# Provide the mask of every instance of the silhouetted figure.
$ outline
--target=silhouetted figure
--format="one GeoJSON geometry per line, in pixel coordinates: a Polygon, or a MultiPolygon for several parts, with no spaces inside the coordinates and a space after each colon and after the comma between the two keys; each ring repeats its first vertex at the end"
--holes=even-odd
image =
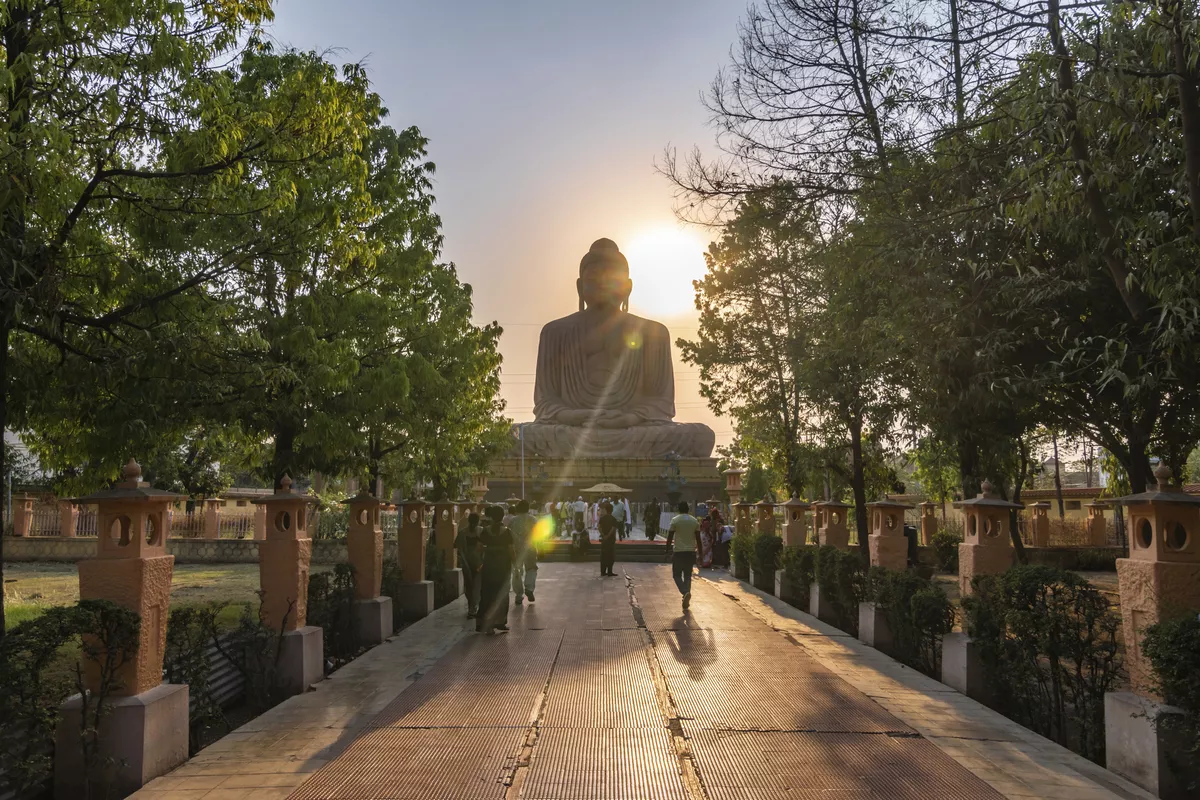
{"type": "Polygon", "coordinates": [[[459,562],[464,572],[464,587],[468,603],[468,619],[478,616],[480,598],[483,562],[483,544],[481,539],[480,516],[476,513],[470,513],[467,519],[467,526],[460,531],[455,541],[459,562]]]}
{"type": "Polygon", "coordinates": [[[503,525],[504,509],[499,506],[492,506],[487,509],[488,524],[480,537],[484,546],[480,607],[476,627],[476,631],[488,633],[508,631],[509,587],[515,554],[513,537],[510,530],[503,525]]]}
{"type": "Polygon", "coordinates": [[[598,521],[598,525],[600,533],[600,567],[602,576],[614,576],[613,567],[615,560],[615,546],[620,524],[613,514],[613,507],[611,503],[606,502],[601,505],[602,514],[598,521]]]}
{"type": "Polygon", "coordinates": [[[536,517],[529,513],[529,503],[522,499],[516,506],[516,513],[508,522],[515,543],[516,555],[512,573],[512,591],[515,596],[515,601],[518,606],[522,605],[524,597],[533,603],[538,571],[537,550],[534,534],[537,523],[536,517]]]}
{"type": "Polygon", "coordinates": [[[647,537],[649,541],[654,541],[659,532],[660,519],[662,511],[660,506],[657,501],[657,498],[652,498],[651,502],[645,508],[643,514],[644,523],[647,537]]]}

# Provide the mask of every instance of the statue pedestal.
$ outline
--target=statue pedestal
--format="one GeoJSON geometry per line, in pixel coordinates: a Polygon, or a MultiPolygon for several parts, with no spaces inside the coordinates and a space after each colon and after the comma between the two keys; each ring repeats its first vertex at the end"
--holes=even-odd
{"type": "MultiPolygon", "coordinates": [[[[136,791],[153,779],[168,772],[188,759],[189,695],[187,685],[160,684],[137,695],[106,698],[107,712],[100,719],[97,742],[99,760],[114,765],[98,767],[90,797],[124,797],[136,791]]],[[[80,742],[82,699],[76,694],[62,705],[56,731],[54,793],[56,800],[68,800],[88,796],[85,786],[87,778],[80,742]]]]}
{"type": "Polygon", "coordinates": [[[391,597],[381,596],[366,600],[359,600],[355,602],[355,612],[357,616],[358,633],[361,643],[368,646],[380,644],[393,634],[394,629],[393,604],[391,597]]]}

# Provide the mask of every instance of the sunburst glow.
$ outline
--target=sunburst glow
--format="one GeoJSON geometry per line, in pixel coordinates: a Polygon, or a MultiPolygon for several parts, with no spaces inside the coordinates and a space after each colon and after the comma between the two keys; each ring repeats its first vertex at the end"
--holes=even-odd
{"type": "Polygon", "coordinates": [[[630,274],[634,284],[631,300],[631,307],[649,314],[667,316],[684,314],[694,308],[694,292],[692,281],[702,278],[706,270],[704,258],[706,243],[698,232],[673,226],[664,226],[648,230],[621,247],[630,264],[630,274]]]}

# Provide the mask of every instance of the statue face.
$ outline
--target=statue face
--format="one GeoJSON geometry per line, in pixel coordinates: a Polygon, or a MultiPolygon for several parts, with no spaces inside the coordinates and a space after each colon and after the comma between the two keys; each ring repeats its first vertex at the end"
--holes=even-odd
{"type": "Polygon", "coordinates": [[[604,309],[618,309],[628,298],[632,289],[632,282],[625,271],[618,266],[606,265],[599,265],[588,268],[577,281],[577,291],[587,306],[604,309]]]}

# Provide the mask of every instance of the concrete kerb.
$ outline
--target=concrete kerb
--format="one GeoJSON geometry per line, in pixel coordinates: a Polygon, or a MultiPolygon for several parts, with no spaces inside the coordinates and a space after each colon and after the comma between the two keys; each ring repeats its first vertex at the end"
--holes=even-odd
{"type": "Polygon", "coordinates": [[[733,577],[701,575],[752,614],[808,651],[811,655],[1008,798],[1066,797],[1105,800],[1155,800],[1154,796],[1120,776],[1027,729],[947,685],[902,664],[874,648],[804,612],[733,577]]]}

